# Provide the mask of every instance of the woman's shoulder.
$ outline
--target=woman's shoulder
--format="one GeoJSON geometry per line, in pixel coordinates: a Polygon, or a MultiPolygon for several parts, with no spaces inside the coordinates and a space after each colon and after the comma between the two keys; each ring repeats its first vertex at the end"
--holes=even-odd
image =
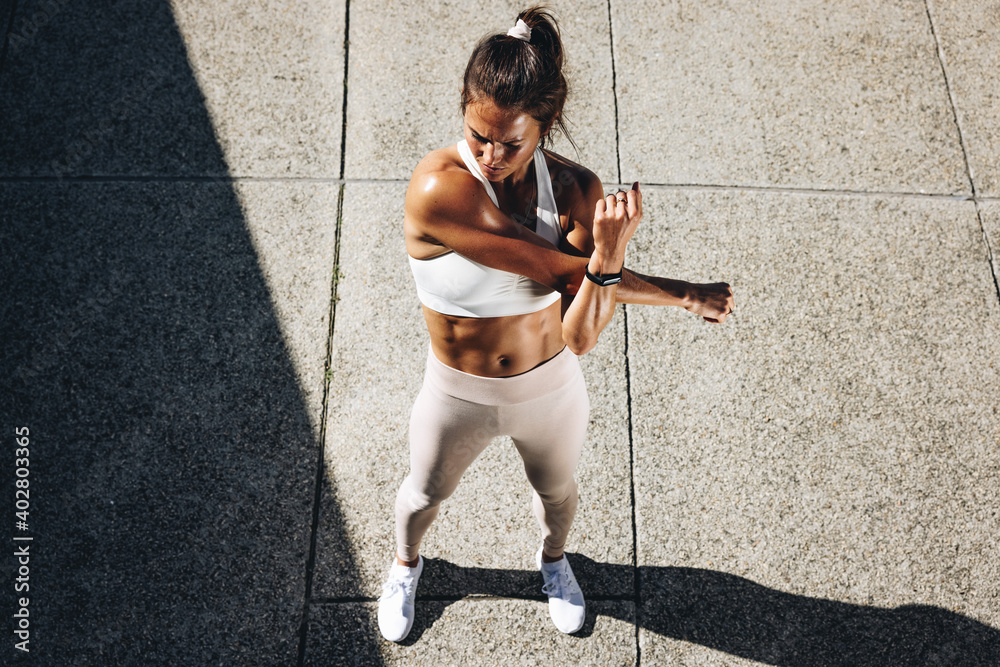
{"type": "Polygon", "coordinates": [[[593,198],[595,194],[599,197],[603,191],[603,186],[598,176],[588,168],[566,157],[546,149],[542,149],[546,159],[546,163],[560,210],[566,210],[566,207],[586,202],[593,198]]]}
{"type": "Polygon", "coordinates": [[[447,192],[456,188],[462,189],[477,186],[478,182],[468,169],[459,153],[457,145],[451,145],[433,151],[427,154],[416,166],[411,177],[408,197],[440,193],[442,188],[447,192]]]}
{"type": "Polygon", "coordinates": [[[566,171],[576,179],[582,181],[586,181],[597,178],[596,174],[586,167],[568,158],[549,149],[543,149],[543,153],[546,157],[547,165],[551,173],[553,169],[561,169],[566,171]]]}
{"type": "Polygon", "coordinates": [[[413,175],[417,176],[418,174],[456,169],[463,166],[457,145],[450,145],[432,151],[423,157],[414,169],[413,175]]]}
{"type": "Polygon", "coordinates": [[[457,145],[452,145],[430,152],[420,161],[413,172],[406,195],[406,208],[408,217],[424,218],[453,213],[466,213],[465,208],[478,203],[479,195],[486,196],[483,187],[467,167],[458,151],[457,145]],[[454,211],[457,206],[462,211],[454,211]]]}

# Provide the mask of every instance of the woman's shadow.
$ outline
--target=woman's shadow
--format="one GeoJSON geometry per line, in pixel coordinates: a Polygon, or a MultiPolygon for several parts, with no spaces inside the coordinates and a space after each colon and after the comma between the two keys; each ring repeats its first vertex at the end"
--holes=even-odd
{"type": "MultiPolygon", "coordinates": [[[[983,666],[1000,665],[1000,631],[970,618],[930,605],[908,605],[892,609],[863,606],[781,592],[728,573],[693,568],[617,565],[597,562],[575,553],[569,557],[589,602],[587,623],[576,636],[585,637],[591,634],[600,615],[633,623],[656,634],[693,643],[766,664],[786,666],[815,665],[877,667],[914,665],[983,666]],[[622,591],[617,595],[588,595],[588,582],[601,582],[600,588],[622,591]],[[618,587],[607,588],[607,582],[618,582],[618,587]]],[[[461,567],[441,559],[426,558],[416,619],[406,645],[414,644],[441,616],[448,605],[467,596],[491,596],[544,601],[537,571],[461,567]]]]}

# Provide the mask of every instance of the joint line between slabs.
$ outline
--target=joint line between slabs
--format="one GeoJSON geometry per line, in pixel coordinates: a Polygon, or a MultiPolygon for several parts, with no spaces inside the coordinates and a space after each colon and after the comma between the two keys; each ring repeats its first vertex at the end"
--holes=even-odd
{"type": "MultiPolygon", "coordinates": [[[[423,595],[417,593],[416,602],[439,602],[454,603],[466,601],[476,602],[506,600],[527,601],[546,603],[549,598],[542,596],[510,595],[423,595]]],[[[310,601],[310,606],[321,606],[341,604],[370,604],[377,603],[379,598],[360,596],[347,596],[343,597],[316,598],[310,601]]],[[[633,602],[632,594],[623,595],[587,595],[586,600],[590,602],[633,602]]]]}
{"type": "Polygon", "coordinates": [[[947,69],[943,49],[938,36],[930,6],[930,0],[924,0],[925,11],[931,33],[935,46],[939,64],[952,113],[952,118],[959,136],[959,141],[965,167],[965,171],[973,198],[977,195],[976,188],[969,160],[965,137],[959,118],[950,80],[947,69]]]}
{"type": "Polygon", "coordinates": [[[611,0],[607,0],[608,18],[608,27],[609,43],[612,80],[612,92],[614,108],[615,143],[616,157],[617,181],[622,182],[622,175],[620,151],[619,120],[618,99],[617,94],[615,55],[613,26],[611,0]]]}
{"type": "Polygon", "coordinates": [[[930,5],[931,0],[924,0],[925,9],[929,26],[935,45],[938,59],[952,112],[953,121],[957,130],[966,173],[976,210],[977,219],[985,248],[987,264],[992,278],[998,302],[1000,302],[1000,284],[998,280],[997,269],[989,238],[985,227],[969,158],[969,153],[965,136],[960,120],[955,99],[946,64],[945,54],[936,29],[930,5]]]}
{"type": "Polygon", "coordinates": [[[910,198],[961,201],[984,201],[989,198],[980,198],[967,194],[926,193],[920,192],[896,191],[827,189],[802,187],[741,185],[729,184],[663,183],[643,182],[643,188],[684,191],[755,192],[777,194],[821,196],[868,197],[903,198],[910,198]]]}
{"type": "Polygon", "coordinates": [[[348,93],[349,56],[350,14],[350,0],[345,0],[344,56],[342,102],[342,123],[340,171],[340,178],[342,181],[345,175],[346,153],[347,125],[348,93]]]}
{"type": "Polygon", "coordinates": [[[349,179],[329,177],[239,176],[133,176],[124,175],[104,176],[92,176],[82,175],[70,177],[42,176],[0,176],[0,183],[26,184],[33,183],[199,183],[227,185],[238,183],[314,183],[337,185],[352,184],[408,184],[410,179],[349,179]]]}
{"type": "Polygon", "coordinates": [[[629,342],[628,312],[627,304],[623,304],[624,351],[627,414],[627,424],[630,459],[629,475],[632,533],[632,565],[633,583],[632,600],[634,608],[634,637],[636,652],[636,666],[641,665],[640,628],[641,624],[640,619],[642,601],[640,575],[638,566],[637,539],[637,521],[635,483],[635,449],[633,433],[633,421],[629,342]]]}
{"type": "MultiPolygon", "coordinates": [[[[315,183],[335,185],[359,184],[363,185],[408,184],[410,179],[290,177],[139,176],[84,176],[66,177],[44,176],[0,176],[0,183],[21,184],[56,183],[202,183],[228,185],[235,183],[315,183]]],[[[643,182],[642,187],[651,189],[685,191],[754,192],[792,195],[907,198],[959,201],[973,201],[979,203],[1000,202],[1000,197],[957,194],[908,192],[904,191],[848,190],[720,184],[672,183],[643,182]]],[[[631,183],[617,183],[622,188],[631,188],[631,183]]]]}
{"type": "Polygon", "coordinates": [[[1000,304],[1000,281],[998,281],[998,269],[996,256],[993,251],[991,240],[987,232],[980,207],[978,202],[976,202],[976,212],[986,252],[986,258],[993,282],[998,302],[1000,304]]]}
{"type": "Polygon", "coordinates": [[[321,412],[321,420],[318,439],[318,451],[314,487],[313,508],[311,521],[309,550],[307,558],[304,600],[299,632],[298,660],[297,665],[304,665],[314,572],[315,567],[325,465],[325,437],[328,425],[330,380],[330,369],[340,274],[339,263],[345,185],[340,185],[338,197],[336,223],[334,241],[334,252],[330,292],[329,323],[327,336],[323,380],[323,392],[321,412]]]}

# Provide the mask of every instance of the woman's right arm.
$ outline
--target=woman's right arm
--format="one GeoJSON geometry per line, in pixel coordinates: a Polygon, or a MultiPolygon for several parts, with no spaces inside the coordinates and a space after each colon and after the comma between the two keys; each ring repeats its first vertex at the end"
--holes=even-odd
{"type": "MultiPolygon", "coordinates": [[[[480,183],[468,172],[441,170],[418,172],[411,181],[406,197],[406,223],[414,235],[431,239],[436,243],[484,265],[526,276],[565,295],[575,296],[586,283],[584,273],[595,247],[590,216],[581,210],[577,235],[583,234],[585,243],[577,239],[577,248],[566,248],[580,254],[568,254],[506,216],[494,206],[480,183]]],[[[615,302],[657,305],[673,305],[682,307],[712,322],[722,322],[732,309],[732,291],[727,283],[694,284],[672,279],[644,275],[625,269],[622,281],[612,290],[591,285],[607,294],[613,291],[615,302]]],[[[580,343],[574,342],[572,347],[583,349],[596,343],[593,331],[599,333],[605,323],[605,308],[599,308],[602,314],[578,321],[576,330],[583,333],[580,343]]],[[[586,190],[596,189],[596,194],[581,198],[590,206],[601,199],[601,186],[595,177],[586,190]]],[[[591,271],[610,272],[595,264],[591,271]]]]}
{"type": "Polygon", "coordinates": [[[408,234],[423,239],[433,239],[433,242],[486,266],[525,276],[564,294],[576,294],[580,287],[588,259],[565,254],[545,239],[517,223],[496,208],[481,185],[472,175],[458,171],[442,170],[417,173],[412,180],[406,196],[405,211],[408,234]]]}

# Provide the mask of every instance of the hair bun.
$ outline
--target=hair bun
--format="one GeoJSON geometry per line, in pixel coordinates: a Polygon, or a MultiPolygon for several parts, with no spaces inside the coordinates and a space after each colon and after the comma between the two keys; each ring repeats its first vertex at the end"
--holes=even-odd
{"type": "Polygon", "coordinates": [[[557,23],[551,12],[543,6],[533,6],[519,13],[515,25],[504,34],[497,34],[485,37],[477,45],[471,55],[464,74],[461,108],[464,113],[468,104],[487,98],[499,107],[528,113],[541,124],[543,135],[555,125],[573,143],[566,128],[562,112],[568,93],[568,86],[562,70],[564,65],[563,47],[557,23]]]}

